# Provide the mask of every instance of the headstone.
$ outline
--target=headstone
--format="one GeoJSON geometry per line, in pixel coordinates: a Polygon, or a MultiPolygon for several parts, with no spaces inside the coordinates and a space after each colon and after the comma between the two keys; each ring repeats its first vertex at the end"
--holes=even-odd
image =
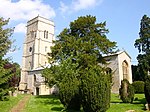
{"type": "Polygon", "coordinates": [[[17,91],[16,89],[13,93],[13,96],[16,97],[17,97],[18,92],[17,91]]]}
{"type": "Polygon", "coordinates": [[[9,91],[9,96],[12,96],[12,91],[9,91]]]}
{"type": "Polygon", "coordinates": [[[55,85],[50,89],[50,93],[56,95],[58,95],[59,91],[59,87],[58,89],[57,85],[55,85]]]}
{"type": "Polygon", "coordinates": [[[146,110],[150,110],[150,104],[145,104],[146,110]]]}

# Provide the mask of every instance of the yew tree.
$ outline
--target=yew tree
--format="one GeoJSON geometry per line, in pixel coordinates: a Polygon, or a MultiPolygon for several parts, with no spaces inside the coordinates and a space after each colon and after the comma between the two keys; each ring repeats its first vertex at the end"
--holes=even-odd
{"type": "Polygon", "coordinates": [[[108,33],[108,29],[106,29],[106,22],[96,23],[96,17],[88,15],[89,16],[84,16],[78,17],[78,19],[70,23],[69,27],[64,29],[57,37],[57,41],[54,41],[54,45],[51,49],[52,52],[48,54],[50,55],[49,61],[52,65],[51,68],[46,68],[43,75],[47,78],[50,83],[57,84],[60,90],[60,99],[61,101],[67,109],[80,110],[81,103],[85,112],[90,112],[101,111],[105,111],[109,107],[110,95],[110,74],[107,74],[106,69],[100,65],[106,64],[105,60],[102,56],[108,54],[113,53],[116,48],[116,42],[112,42],[107,38],[106,34],[108,33]],[[69,100],[68,98],[69,95],[69,100]]]}

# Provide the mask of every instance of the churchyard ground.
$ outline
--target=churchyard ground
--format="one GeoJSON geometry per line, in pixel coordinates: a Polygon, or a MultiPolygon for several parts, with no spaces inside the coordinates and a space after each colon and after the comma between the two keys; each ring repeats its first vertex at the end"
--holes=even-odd
{"type": "Polygon", "coordinates": [[[16,97],[10,97],[10,100],[8,101],[0,101],[0,112],[9,112],[16,104],[17,106],[17,103],[26,95],[19,95],[16,97]]]}
{"type": "MultiPolygon", "coordinates": [[[[59,97],[53,96],[40,96],[18,95],[18,97],[11,97],[9,101],[0,101],[0,112],[10,112],[10,110],[14,107],[20,108],[21,111],[17,111],[20,112],[59,112],[63,110],[63,106],[60,102],[58,98],[59,97]],[[20,102],[22,101],[21,99],[25,100],[24,97],[29,98],[24,106],[24,107],[18,106],[16,105],[20,105],[19,100],[20,102]],[[30,97],[25,97],[28,96],[30,97]]],[[[133,103],[134,104],[122,103],[123,102],[119,99],[119,95],[117,94],[112,94],[111,97],[111,101],[110,108],[106,111],[109,112],[125,112],[129,110],[134,110],[134,112],[145,112],[145,103],[146,103],[145,99],[144,94],[135,94],[135,99],[133,103]]],[[[12,110],[11,112],[13,112],[12,110]]]]}

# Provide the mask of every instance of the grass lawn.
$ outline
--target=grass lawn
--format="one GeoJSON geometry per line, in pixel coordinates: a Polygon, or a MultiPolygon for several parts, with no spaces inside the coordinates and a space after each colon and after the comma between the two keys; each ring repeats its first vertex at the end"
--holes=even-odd
{"type": "Polygon", "coordinates": [[[135,97],[133,97],[137,100],[134,100],[132,104],[124,103],[123,104],[121,100],[120,100],[118,95],[116,94],[112,94],[111,97],[111,101],[110,108],[106,111],[109,112],[124,112],[128,110],[135,110],[135,112],[145,112],[145,103],[146,103],[144,94],[135,94],[135,97]]]}
{"type": "MultiPolygon", "coordinates": [[[[59,112],[64,109],[62,104],[60,103],[59,99],[55,96],[48,95],[46,96],[31,96],[29,100],[26,105],[25,110],[24,108],[23,112],[59,112]]],[[[133,101],[133,104],[123,103],[122,102],[119,98],[118,94],[112,94],[111,97],[111,101],[110,108],[106,111],[109,112],[124,112],[128,110],[135,110],[135,112],[144,112],[145,110],[145,106],[144,106],[146,101],[145,100],[144,94],[136,94],[135,97],[137,99],[133,101]]],[[[0,101],[0,112],[9,112],[12,107],[18,103],[18,101],[24,97],[24,95],[18,95],[18,97],[10,97],[10,100],[8,101],[0,101]]]]}
{"type": "MultiPolygon", "coordinates": [[[[54,96],[32,96],[25,108],[24,112],[59,112],[63,109],[63,105],[60,103],[59,99],[54,96]]],[[[112,94],[111,98],[111,102],[110,107],[107,111],[108,112],[124,112],[128,110],[135,110],[135,112],[144,112],[145,110],[145,105],[144,107],[145,101],[144,94],[137,94],[135,95],[136,101],[133,102],[133,104],[123,103],[122,102],[119,98],[118,94],[112,94]]]]}
{"type": "Polygon", "coordinates": [[[25,96],[23,95],[19,95],[16,97],[9,97],[11,98],[7,101],[0,101],[0,112],[9,112],[12,107],[17,104],[19,100],[20,100],[25,96]]]}
{"type": "Polygon", "coordinates": [[[59,112],[63,109],[63,105],[60,103],[59,99],[55,96],[45,95],[47,96],[31,96],[31,97],[26,106],[23,112],[59,112]]]}

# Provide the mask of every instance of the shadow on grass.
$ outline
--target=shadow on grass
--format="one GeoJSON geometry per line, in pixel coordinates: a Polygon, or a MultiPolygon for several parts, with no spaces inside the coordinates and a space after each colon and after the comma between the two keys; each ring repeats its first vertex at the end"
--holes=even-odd
{"type": "Polygon", "coordinates": [[[133,101],[133,104],[143,104],[143,106],[141,106],[142,110],[146,110],[145,106],[146,102],[146,99],[145,98],[139,99],[134,98],[136,99],[133,101]]]}
{"type": "Polygon", "coordinates": [[[50,109],[53,111],[59,111],[59,112],[63,110],[65,108],[61,107],[54,107],[50,109]]]}
{"type": "Polygon", "coordinates": [[[133,104],[146,104],[146,99],[144,98],[140,99],[136,98],[135,99],[133,102],[133,104]]]}
{"type": "MultiPolygon", "coordinates": [[[[134,102],[130,104],[146,104],[146,102],[145,98],[141,99],[139,99],[132,101],[134,102]]],[[[111,103],[119,103],[117,104],[122,103],[124,102],[121,101],[111,101],[111,103]]]]}
{"type": "Polygon", "coordinates": [[[39,95],[34,98],[45,98],[43,99],[48,98],[58,99],[58,96],[54,95],[39,95]]]}
{"type": "Polygon", "coordinates": [[[39,102],[45,105],[60,105],[61,104],[58,98],[58,96],[50,95],[38,95],[40,96],[35,96],[36,100],[37,98],[37,104],[39,102]]]}
{"type": "Polygon", "coordinates": [[[141,99],[140,97],[139,99],[135,97],[134,101],[132,102],[134,103],[125,103],[120,100],[119,102],[119,100],[115,101],[111,101],[111,104],[134,104],[132,105],[143,104],[138,106],[140,106],[142,110],[147,110],[145,109],[146,99],[144,98],[141,99]]]}
{"type": "MultiPolygon", "coordinates": [[[[36,96],[34,97],[38,100],[36,102],[41,104],[48,105],[52,105],[53,107],[52,106],[51,111],[52,111],[61,112],[59,111],[66,112],[79,112],[78,111],[70,110],[66,110],[62,107],[64,106],[60,106],[61,104],[61,103],[58,96],[52,95],[38,95],[40,96],[36,96]]],[[[81,110],[80,112],[84,112],[82,111],[81,110]]]]}

